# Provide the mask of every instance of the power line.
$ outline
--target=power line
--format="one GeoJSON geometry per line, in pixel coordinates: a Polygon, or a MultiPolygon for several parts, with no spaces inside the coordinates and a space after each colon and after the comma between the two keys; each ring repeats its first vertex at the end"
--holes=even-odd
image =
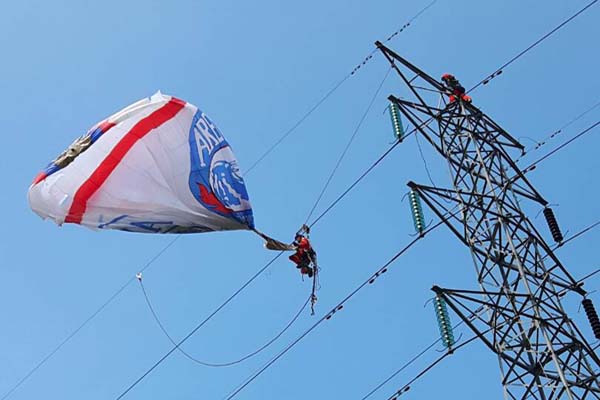
{"type": "Polygon", "coordinates": [[[348,74],[336,84],[315,104],[290,128],[278,139],[245,171],[243,175],[246,176],[259,164],[292,133],[323,103],[345,82],[352,76],[348,74]]]}
{"type": "MultiPolygon", "coordinates": [[[[360,400],[365,400],[372,396],[376,392],[401,372],[411,365],[415,362],[427,352],[441,342],[442,338],[438,338],[407,362],[374,388],[360,400]]],[[[458,324],[453,327],[454,330],[458,325],[458,324]]]]}
{"type": "MultiPolygon", "coordinates": [[[[55,348],[37,364],[6,393],[0,400],[5,400],[67,343],[75,336],[90,322],[100,313],[135,279],[131,278],[126,282],[77,328],[70,334],[55,348]]],[[[288,136],[345,82],[349,78],[357,72],[360,67],[369,61],[376,50],[373,50],[366,58],[363,62],[353,69],[353,71],[347,75],[332,88],[277,141],[247,170],[245,174],[249,173],[253,169],[265,158],[288,136]]],[[[410,19],[408,23],[394,33],[387,41],[391,40],[395,36],[402,32],[411,23],[438,1],[434,0],[410,19]]],[[[177,236],[174,240],[157,253],[157,255],[145,266],[139,271],[142,272],[176,241],[181,236],[177,236]]]]}
{"type": "MultiPolygon", "coordinates": [[[[346,80],[349,76],[343,79],[345,80],[339,82],[331,91],[327,93],[325,98],[324,98],[303,117],[300,122],[294,125],[291,130],[285,133],[283,137],[278,140],[275,145],[268,149],[266,153],[261,156],[258,161],[253,164],[246,172],[246,174],[252,169],[260,162],[271,152],[288,136],[293,132],[301,122],[305,119],[328,97],[346,80]]],[[[351,190],[370,172],[371,172],[373,168],[383,160],[399,142],[397,142],[389,149],[385,152],[383,156],[378,159],[365,173],[359,177],[357,181],[350,186],[346,191],[342,193],[342,195],[335,200],[333,204],[328,207],[311,225],[315,224],[341,200],[351,190]]],[[[123,393],[119,396],[117,400],[121,398],[154,369],[172,353],[177,347],[175,347],[164,356],[152,367],[133,384],[123,393]]],[[[516,57],[511,60],[507,64],[500,68],[501,69],[513,62],[522,55],[526,53],[529,49],[523,52],[516,57]]],[[[199,327],[190,334],[183,339],[178,345],[179,347],[183,341],[187,340],[199,327]]],[[[250,279],[252,280],[263,271],[262,270],[254,277],[250,279]]],[[[248,281],[243,287],[247,286],[251,281],[248,281]]],[[[244,385],[244,387],[253,380],[252,379],[244,385]]],[[[231,297],[226,301],[228,302],[233,298],[231,297]]],[[[538,44],[536,42],[531,48],[538,44]]],[[[233,297],[239,293],[235,292],[233,297]]],[[[224,303],[217,311],[224,306],[224,303]]],[[[563,25],[567,23],[569,21],[565,21],[563,25]]],[[[598,0],[595,0],[592,4],[596,2],[598,0]]],[[[576,15],[570,18],[573,19],[576,15]]],[[[216,312],[210,315],[213,316],[216,312]]],[[[322,321],[318,321],[317,324],[318,324],[322,321]]],[[[585,10],[581,10],[580,13],[584,11],[585,10]]],[[[276,258],[282,254],[280,253],[276,258]]],[[[257,376],[262,372],[261,370],[257,376]]],[[[367,61],[369,58],[367,56],[367,61]]],[[[284,353],[287,351],[285,349],[284,353]]],[[[429,121],[425,122],[428,123],[429,121]]],[[[316,325],[313,326],[316,327],[316,325]]]]}
{"type": "MultiPolygon", "coordinates": [[[[197,326],[186,336],[156,362],[141,376],[135,381],[123,392],[119,396],[116,400],[120,399],[123,397],[166,359],[179,347],[186,341],[199,329],[215,315],[263,272],[278,258],[283,254],[283,251],[270,261],[254,275],[239,289],[197,326]]],[[[381,156],[356,180],[322,213],[317,218],[311,225],[311,227],[324,217],[328,212],[377,166],[400,142],[396,142],[381,156]]],[[[416,131],[415,129],[405,136],[407,137],[416,131]]],[[[429,123],[430,121],[425,122],[429,123]]]]}
{"type": "Polygon", "coordinates": [[[284,251],[280,252],[260,269],[227,299],[210,314],[191,331],[147,370],[137,379],[123,392],[117,397],[117,400],[121,399],[150,373],[157,367],[193,335],[231,301],[249,285],[283,254],[284,251]]]}
{"type": "MultiPolygon", "coordinates": [[[[416,238],[394,256],[366,281],[362,284],[343,300],[327,314],[324,316],[273,358],[269,362],[250,377],[240,386],[225,399],[229,400],[236,396],[242,390],[259,376],[299,342],[307,335],[325,320],[330,318],[337,311],[341,310],[345,302],[352,297],[365,286],[373,281],[383,273],[387,271],[387,267],[419,240],[432,230],[438,227],[446,220],[453,215],[450,210],[443,219],[423,232],[423,235],[416,238]]],[[[348,193],[349,189],[353,188],[356,184],[382,160],[392,151],[399,142],[396,142],[364,173],[344,192],[311,224],[311,227],[348,193]]],[[[430,119],[420,125],[428,124],[432,120],[430,119]]],[[[554,154],[564,146],[561,147],[548,156],[554,154]]],[[[415,127],[409,134],[416,132],[415,127]]]]}
{"type": "MultiPolygon", "coordinates": [[[[244,172],[244,176],[248,175],[260,163],[289,136],[315,111],[335,92],[351,77],[357,73],[360,68],[361,68],[369,62],[377,51],[377,49],[373,49],[363,60],[362,62],[355,66],[351,72],[347,74],[340,80],[304,114],[301,117],[301,118],[286,131],[266,150],[262,153],[256,161],[244,172]]],[[[402,32],[407,28],[426,11],[438,1],[434,0],[423,8],[412,17],[404,25],[389,36],[385,42],[389,42],[396,36],[402,32]]]]}
{"type": "MultiPolygon", "coordinates": [[[[439,343],[443,339],[439,338],[427,346],[411,359],[403,365],[369,392],[360,400],[365,400],[372,396],[376,392],[389,382],[401,372],[411,365],[439,343]]],[[[553,250],[560,247],[584,234],[600,224],[600,220],[583,229],[558,245],[553,248],[553,250]]],[[[577,281],[579,282],[583,282],[600,271],[600,269],[597,269],[577,281]]],[[[455,330],[465,322],[462,320],[453,326],[453,330],[455,330]]],[[[472,315],[477,314],[478,310],[472,315]]]]}
{"type": "Polygon", "coordinates": [[[390,147],[362,174],[341,194],[311,223],[309,225],[311,228],[315,225],[334,207],[363,179],[382,161],[389,155],[396,146],[400,144],[398,140],[390,147]]]}
{"type": "Polygon", "coordinates": [[[535,167],[542,161],[546,159],[565,147],[577,139],[583,136],[589,132],[594,128],[600,124],[600,120],[599,120],[570,139],[552,150],[537,160],[532,163],[522,171],[525,173],[531,171],[535,167]]]}
{"type": "MultiPolygon", "coordinates": [[[[359,183],[378,165],[402,142],[397,140],[374,162],[343,192],[312,222],[308,225],[312,228],[315,225],[351,191],[359,183]]],[[[417,129],[426,126],[434,120],[433,118],[429,118],[429,119],[422,123],[418,128],[414,128],[408,133],[403,137],[403,141],[409,137],[417,131],[417,129]]]]}
{"type": "MultiPolygon", "coordinates": [[[[409,390],[412,384],[423,376],[438,364],[445,358],[453,353],[447,351],[424,369],[421,371],[412,379],[394,394],[387,399],[390,400],[396,400],[398,396],[399,396],[409,390]]],[[[477,339],[486,332],[484,332],[480,335],[475,335],[469,339],[453,348],[454,353],[456,351],[477,339]]],[[[491,329],[486,330],[490,331],[491,329]]]]}
{"type": "Polygon", "coordinates": [[[357,135],[361,127],[373,105],[392,69],[393,68],[389,68],[383,78],[360,119],[351,136],[342,152],[330,174],[317,198],[306,219],[304,224],[307,224],[310,218],[313,214],[338,169],[357,135]]]}
{"type": "MultiPolygon", "coordinates": [[[[342,309],[344,303],[365,286],[370,283],[383,272],[387,271],[387,267],[393,262],[427,233],[441,225],[448,217],[445,218],[425,231],[422,236],[418,237],[411,242],[367,280],[342,301],[327,314],[325,315],[283,350],[249,378],[225,399],[229,400],[234,397],[272,365],[326,319],[329,319],[334,313],[342,309]]],[[[310,226],[313,226],[354,187],[400,143],[396,142],[373,164],[317,218],[310,226]]],[[[420,126],[431,123],[432,118],[422,123],[420,126]]],[[[547,156],[554,154],[565,146],[563,145],[547,156]]],[[[414,128],[407,136],[414,133],[418,128],[414,128]]]]}
{"type": "MultiPolygon", "coordinates": [[[[401,372],[411,365],[415,362],[427,352],[443,340],[440,337],[429,345],[398,369],[392,374],[369,392],[360,400],[365,400],[372,396],[372,395],[391,380],[401,372]]],[[[478,314],[483,310],[483,307],[480,307],[471,314],[470,319],[474,318],[478,314]]],[[[462,320],[456,324],[451,328],[454,330],[461,326],[465,322],[466,321],[462,320]]]]}
{"type": "Polygon", "coordinates": [[[335,313],[343,309],[345,303],[366,286],[373,283],[379,277],[387,271],[389,266],[413,246],[427,234],[435,229],[444,223],[444,219],[426,229],[421,235],[415,238],[399,251],[373,274],[349,294],[333,308],[329,312],[325,314],[315,323],[268,362],[260,369],[251,376],[242,384],[226,397],[227,400],[231,400],[266,370],[316,328],[325,321],[330,319],[335,313]]]}
{"type": "Polygon", "coordinates": [[[180,353],[190,360],[198,364],[209,367],[226,367],[236,365],[260,353],[271,345],[289,329],[299,317],[306,308],[312,298],[309,296],[299,310],[283,329],[275,336],[256,350],[244,356],[229,362],[213,363],[200,360],[191,355],[179,346],[168,332],[162,323],[150,301],[144,285],[141,279],[138,279],[146,302],[156,323],[164,334],[173,345],[176,346],[180,353]]]}
{"type": "MultiPolygon", "coordinates": [[[[65,345],[74,337],[99,314],[135,280],[135,277],[131,277],[118,289],[100,306],[86,319],[39,362],[10,389],[0,400],[5,400],[40,368],[49,360],[65,345]]],[[[144,271],[148,268],[167,250],[182,236],[178,235],[169,242],[142,267],[140,271],[144,271]]]]}
{"type": "Polygon", "coordinates": [[[597,221],[584,229],[583,229],[577,233],[557,244],[555,248],[558,248],[563,246],[567,243],[590,231],[599,225],[600,225],[600,220],[597,221]]]}
{"type": "MultiPolygon", "coordinates": [[[[135,278],[132,277],[120,287],[117,291],[77,328],[70,334],[55,348],[37,364],[6,393],[0,400],[5,400],[32,375],[81,330],[113,301],[135,278]]],[[[371,59],[376,50],[373,50],[366,59],[335,85],[306,113],[268,149],[246,170],[245,175],[253,169],[265,158],[288,136],[303,122],[349,78],[357,72],[359,68],[371,59]]],[[[400,33],[428,9],[438,1],[434,0],[411,18],[407,24],[395,32],[387,41],[391,40],[395,36],[400,33]]],[[[142,272],[170,247],[181,236],[177,236],[173,241],[168,244],[161,250],[157,254],[151,261],[139,271],[142,272]]]]}
{"type": "MultiPolygon", "coordinates": [[[[342,193],[329,207],[310,224],[311,228],[314,225],[327,213],[357,184],[367,175],[371,172],[373,168],[379,164],[400,142],[396,141],[386,152],[349,187],[346,192],[342,193]]],[[[553,30],[553,31],[546,35],[531,46],[517,55],[503,65],[499,70],[501,70],[515,61],[553,33],[580,14],[592,5],[599,0],[595,0],[585,7],[553,30]]],[[[403,139],[407,138],[421,128],[431,123],[435,118],[430,118],[425,121],[417,128],[413,128],[403,139]]],[[[488,77],[472,88],[468,91],[470,92],[474,90],[490,78],[488,77]]],[[[583,114],[575,118],[577,119],[582,118],[583,114]]],[[[593,107],[584,113],[584,114],[597,106],[593,107]]],[[[489,76],[494,77],[495,72],[489,76]]]]}
{"type": "MultiPolygon", "coordinates": [[[[280,252],[256,273],[240,288],[235,292],[223,303],[216,309],[204,320],[199,324],[187,335],[157,361],[141,376],[135,381],[123,392],[119,396],[116,400],[120,399],[123,397],[166,359],[207,322],[240,293],[253,281],[260,275],[278,258],[283,254],[284,251],[280,252]]],[[[392,146],[364,173],[346,190],[318,217],[312,225],[313,225],[319,220],[328,212],[344,197],[378,164],[392,151],[399,142],[397,142],[392,146]]]]}
{"type": "Polygon", "coordinates": [[[535,42],[512,58],[469,90],[469,93],[481,85],[486,85],[489,81],[502,74],[503,70],[515,61],[528,52],[556,32],[566,25],[589,8],[595,4],[599,0],[593,0],[584,7],[550,31],[543,36],[535,42]]]}
{"type": "Polygon", "coordinates": [[[536,145],[534,147],[523,152],[523,154],[514,161],[516,162],[520,161],[525,155],[537,150],[548,143],[548,141],[552,139],[558,135],[563,132],[563,130],[574,123],[579,120],[599,106],[600,106],[600,100],[592,106],[587,109],[556,130],[545,138],[540,141],[536,141],[536,145]]]}
{"type": "MultiPolygon", "coordinates": [[[[441,341],[441,339],[438,339],[426,347],[420,352],[373,389],[360,400],[365,400],[371,396],[378,390],[441,341]]],[[[524,51],[506,63],[494,73],[474,87],[470,91],[475,89],[482,84],[486,84],[492,78],[498,75],[497,73],[517,59],[554,32],[581,13],[595,2],[594,1],[544,37],[524,51]]],[[[582,113],[557,130],[545,140],[539,143],[533,150],[537,150],[540,147],[545,144],[546,140],[550,139],[562,132],[565,128],[581,118],[595,108],[600,105],[600,101],[593,106],[582,113]]],[[[409,389],[411,384],[444,358],[450,353],[446,353],[414,378],[394,395],[390,399],[394,399],[405,391],[409,389]]],[[[590,130],[598,124],[598,122],[586,130],[554,150],[531,165],[534,165],[553,154],[570,143],[590,130]]],[[[557,247],[561,246],[599,225],[600,220],[560,244],[557,247]]],[[[417,140],[418,146],[430,180],[435,187],[425,161],[420,145],[417,140]]],[[[476,339],[479,336],[476,336],[463,344],[464,345],[476,339]]],[[[457,327],[465,321],[462,321],[454,326],[457,327]]]]}

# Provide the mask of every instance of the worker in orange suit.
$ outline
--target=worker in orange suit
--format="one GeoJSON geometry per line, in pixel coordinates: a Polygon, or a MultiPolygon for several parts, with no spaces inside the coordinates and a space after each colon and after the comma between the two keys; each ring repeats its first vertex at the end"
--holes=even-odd
{"type": "Polygon", "coordinates": [[[469,103],[472,102],[472,98],[466,94],[465,88],[461,85],[459,81],[451,74],[445,73],[441,78],[444,83],[450,90],[452,94],[449,97],[449,102],[452,103],[456,101],[459,98],[464,101],[469,103]]]}
{"type": "Polygon", "coordinates": [[[313,276],[314,272],[313,268],[311,267],[311,263],[315,264],[314,263],[314,259],[316,254],[312,247],[308,238],[301,234],[302,233],[297,233],[295,237],[294,244],[296,249],[295,253],[288,257],[290,260],[295,263],[297,268],[300,269],[301,274],[306,275],[310,278],[313,276]]]}

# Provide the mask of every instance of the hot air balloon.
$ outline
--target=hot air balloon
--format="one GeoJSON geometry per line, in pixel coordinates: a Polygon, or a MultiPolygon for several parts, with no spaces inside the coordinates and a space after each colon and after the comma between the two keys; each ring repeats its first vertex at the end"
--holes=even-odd
{"type": "Polygon", "coordinates": [[[32,210],[45,219],[52,219],[56,224],[71,223],[94,229],[110,229],[148,233],[195,233],[226,230],[255,230],[251,203],[236,159],[231,148],[221,132],[205,113],[190,103],[158,92],[127,107],[99,123],[78,139],[36,176],[28,191],[28,199],[32,210]]]}

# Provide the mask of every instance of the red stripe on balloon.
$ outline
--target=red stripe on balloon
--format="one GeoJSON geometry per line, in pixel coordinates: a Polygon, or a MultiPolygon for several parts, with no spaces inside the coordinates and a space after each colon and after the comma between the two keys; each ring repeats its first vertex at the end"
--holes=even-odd
{"type": "Polygon", "coordinates": [[[85,182],[80,186],[75,195],[65,222],[70,223],[80,223],[86,210],[88,201],[98,190],[104,183],[126,155],[135,144],[149,133],[174,117],[186,104],[183,100],[172,98],[169,102],[146,117],[137,122],[131,129],[116,145],[85,182]]]}

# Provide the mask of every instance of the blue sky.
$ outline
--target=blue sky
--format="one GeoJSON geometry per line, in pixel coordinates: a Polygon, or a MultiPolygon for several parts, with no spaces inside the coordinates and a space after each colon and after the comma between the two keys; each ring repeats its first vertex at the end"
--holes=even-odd
{"type": "MultiPolygon", "coordinates": [[[[3,182],[0,204],[5,213],[0,250],[0,316],[0,396],[12,388],[22,377],[174,238],[118,232],[95,232],[76,226],[59,227],[41,220],[27,207],[26,188],[39,170],[93,124],[125,106],[160,89],[200,106],[219,126],[245,169],[371,51],[374,40],[387,38],[429,1],[236,2],[232,1],[23,1],[6,3],[0,16],[0,78],[4,155],[0,160],[3,182]]],[[[387,275],[355,296],[338,315],[320,326],[237,396],[243,399],[359,398],[438,336],[432,307],[424,307],[433,284],[455,288],[476,288],[474,269],[468,253],[446,229],[438,229],[396,262],[387,275]]],[[[413,229],[407,201],[402,201],[407,181],[428,182],[414,138],[405,142],[315,227],[312,237],[323,269],[316,318],[306,313],[274,346],[244,364],[226,369],[208,369],[174,354],[129,393],[126,398],[221,399],[410,241],[413,229]]],[[[473,93],[474,102],[528,147],[549,134],[598,101],[600,58],[594,50],[600,31],[600,8],[596,5],[510,67],[500,77],[473,93]]],[[[435,77],[451,71],[469,87],[587,3],[581,1],[439,1],[389,45],[435,77]]],[[[288,241],[304,220],[326,178],[388,68],[379,54],[351,78],[246,178],[259,229],[288,241]]],[[[101,313],[13,393],[9,398],[113,399],[171,347],[150,316],[138,284],[131,284],[101,313]]],[[[256,236],[246,231],[183,236],[145,272],[144,282],[158,313],[172,335],[180,339],[272,257],[256,236]]],[[[281,329],[300,307],[310,290],[284,256],[184,345],[187,352],[211,362],[228,361],[256,349],[281,329]]],[[[598,219],[598,134],[593,132],[552,157],[529,175],[534,185],[552,203],[563,231],[575,232],[598,219]]],[[[496,358],[479,342],[447,359],[413,387],[408,397],[502,398],[496,358]]],[[[405,90],[398,78],[390,75],[316,213],[320,212],[390,145],[392,134],[388,116],[384,114],[387,95],[405,90]]],[[[557,252],[576,278],[599,267],[594,245],[600,238],[600,231],[593,231],[557,252]]],[[[440,354],[433,351],[383,388],[376,398],[385,398],[440,354]]],[[[553,143],[531,156],[531,161],[597,120],[600,108],[568,127],[553,143]]],[[[423,150],[437,184],[448,186],[447,169],[430,147],[423,150]]],[[[566,301],[567,311],[591,341],[592,333],[574,298],[566,301]]],[[[541,216],[533,221],[551,239],[541,216]]],[[[585,287],[595,291],[600,278],[591,278],[585,287]]]]}

